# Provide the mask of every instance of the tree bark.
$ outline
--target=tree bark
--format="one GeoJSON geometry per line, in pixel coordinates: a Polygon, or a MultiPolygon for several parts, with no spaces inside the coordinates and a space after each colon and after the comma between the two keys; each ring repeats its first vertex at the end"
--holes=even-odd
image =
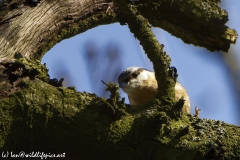
{"type": "MultiPolygon", "coordinates": [[[[106,24],[116,22],[115,16],[112,14],[107,14],[105,13],[108,7],[108,6],[112,6],[112,10],[115,11],[115,8],[110,1],[110,3],[103,1],[83,0],[60,0],[58,1],[44,0],[35,6],[31,3],[18,2],[17,8],[9,11],[2,19],[0,23],[0,31],[1,29],[0,38],[0,48],[1,58],[8,57],[13,57],[17,53],[21,53],[24,57],[31,58],[39,59],[46,52],[57,43],[62,40],[102,24],[106,24]]],[[[6,7],[7,10],[10,7],[6,7]]]]}
{"type": "Polygon", "coordinates": [[[210,50],[228,50],[230,43],[235,43],[237,35],[235,31],[224,26],[228,18],[227,13],[217,6],[218,1],[209,2],[201,1],[194,2],[190,1],[136,1],[129,2],[118,0],[110,1],[74,0],[60,0],[56,1],[42,0],[38,4],[19,0],[4,4],[1,10],[0,35],[0,129],[0,151],[4,154],[11,151],[15,153],[23,151],[31,155],[32,151],[36,151],[54,154],[64,154],[66,159],[192,159],[234,159],[239,158],[240,152],[239,146],[240,142],[239,134],[240,128],[220,121],[201,119],[191,115],[186,115],[180,112],[183,101],[175,102],[173,88],[174,82],[169,75],[168,70],[170,59],[163,50],[163,45],[159,45],[150,29],[150,24],[165,29],[185,42],[204,47],[210,50]],[[136,107],[126,105],[121,98],[116,85],[109,83],[106,88],[112,93],[110,99],[99,98],[94,94],[77,92],[73,87],[67,88],[61,87],[61,81],[49,79],[46,67],[38,61],[50,48],[60,41],[99,25],[113,23],[118,21],[122,24],[127,23],[132,33],[137,37],[153,64],[160,90],[155,99],[145,105],[136,107]]]}

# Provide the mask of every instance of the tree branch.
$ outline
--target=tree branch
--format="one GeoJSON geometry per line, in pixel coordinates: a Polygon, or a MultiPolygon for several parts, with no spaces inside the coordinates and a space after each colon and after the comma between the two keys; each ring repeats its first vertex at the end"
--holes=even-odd
{"type": "Polygon", "coordinates": [[[220,121],[201,119],[191,115],[185,115],[180,111],[181,103],[174,103],[173,88],[174,82],[168,75],[168,67],[171,59],[162,51],[163,46],[159,45],[151,31],[148,22],[156,26],[160,26],[187,42],[206,47],[211,50],[227,50],[230,44],[235,42],[237,34],[232,29],[227,29],[224,25],[227,19],[227,14],[216,5],[218,1],[210,2],[200,1],[196,2],[179,0],[173,1],[156,1],[146,0],[134,5],[128,4],[124,1],[114,0],[115,7],[112,2],[104,1],[80,0],[61,0],[57,1],[43,0],[38,4],[34,6],[19,0],[15,8],[11,8],[13,1],[8,4],[1,19],[0,26],[0,128],[0,151],[11,151],[15,152],[24,151],[28,152],[37,151],[44,151],[48,153],[66,153],[66,159],[190,159],[234,159],[239,158],[240,128],[220,121]],[[112,83],[107,84],[107,88],[111,93],[110,99],[100,98],[93,94],[76,92],[74,87],[67,88],[61,87],[61,81],[50,80],[45,66],[37,60],[50,48],[60,41],[87,30],[98,25],[112,23],[118,21],[123,22],[123,19],[127,22],[131,31],[140,41],[149,58],[153,62],[159,84],[161,83],[157,97],[160,100],[154,100],[142,106],[134,107],[125,104],[119,97],[118,87],[112,83]],[[198,6],[202,5],[212,7],[206,11],[198,6]],[[113,12],[107,12],[110,5],[113,12]],[[123,15],[121,19],[117,19],[118,15],[123,15]],[[28,58],[13,59],[19,57],[26,57],[28,58]],[[166,17],[171,13],[172,17],[166,17]],[[198,37],[195,33],[201,33],[198,37]],[[205,15],[209,12],[211,16],[205,15]]]}
{"type": "Polygon", "coordinates": [[[132,5],[128,5],[126,0],[125,3],[124,2],[115,0],[114,2],[118,6],[120,11],[123,15],[125,18],[130,30],[134,35],[140,42],[148,56],[148,57],[153,63],[154,68],[156,76],[158,83],[158,92],[156,96],[162,100],[166,101],[167,100],[170,104],[174,104],[175,100],[175,96],[174,95],[175,91],[174,89],[175,83],[174,81],[169,75],[170,58],[163,50],[163,45],[160,45],[152,32],[147,19],[146,19],[141,15],[138,12],[132,5]]]}
{"type": "Polygon", "coordinates": [[[106,13],[108,6],[112,6],[112,11],[115,11],[116,9],[111,2],[104,1],[82,0],[66,0],[52,1],[42,0],[38,5],[34,7],[20,2],[18,8],[13,10],[3,17],[0,23],[0,30],[3,32],[0,32],[0,58],[6,57],[11,58],[17,53],[21,53],[23,57],[34,58],[41,58],[45,52],[46,52],[51,48],[57,43],[64,39],[69,38],[75,35],[83,32],[99,25],[107,24],[116,22],[115,14],[109,13],[111,12],[106,13]]]}
{"type": "Polygon", "coordinates": [[[162,1],[158,2],[153,0],[151,1],[143,1],[147,2],[138,6],[137,7],[141,15],[147,18],[152,25],[156,27],[159,27],[167,31],[171,34],[182,39],[185,43],[194,44],[194,45],[204,47],[211,51],[215,51],[222,50],[227,52],[229,48],[231,43],[235,43],[238,35],[235,30],[231,29],[224,25],[228,20],[228,16],[227,11],[221,9],[218,5],[220,1],[219,0],[209,1],[185,1],[181,0],[167,1],[162,1]]]}
{"type": "MultiPolygon", "coordinates": [[[[11,151],[15,153],[22,151],[28,152],[37,151],[59,154],[64,152],[66,155],[66,159],[127,159],[187,159],[228,159],[234,159],[239,158],[240,151],[238,147],[240,140],[239,135],[240,127],[227,124],[221,121],[197,118],[191,115],[184,115],[175,108],[170,109],[160,105],[151,105],[135,107],[130,107],[124,104],[119,98],[118,87],[108,83],[107,87],[112,93],[111,99],[106,99],[98,97],[94,94],[82,93],[77,92],[73,87],[67,88],[48,85],[47,70],[40,62],[24,59],[20,59],[14,62],[5,61],[1,63],[1,75],[10,76],[15,75],[16,80],[12,85],[11,95],[5,97],[1,97],[0,104],[0,127],[1,131],[0,142],[0,151],[11,151]]],[[[3,89],[2,82],[0,88],[3,89]]]]}
{"type": "MultiPolygon", "coordinates": [[[[55,44],[62,40],[83,32],[93,27],[104,24],[113,23],[117,21],[116,16],[119,12],[115,6],[110,2],[106,0],[97,1],[89,0],[67,0],[53,1],[41,0],[37,6],[32,6],[22,0],[18,0],[16,4],[13,2],[6,3],[5,7],[1,4],[2,7],[0,11],[0,31],[0,57],[13,57],[15,53],[20,53],[29,58],[34,57],[39,58],[55,44]],[[107,7],[111,7],[112,14],[107,7]]],[[[226,51],[229,49],[230,43],[235,43],[237,35],[236,31],[224,26],[228,18],[226,12],[217,6],[218,1],[211,2],[199,1],[195,2],[191,1],[183,1],[179,0],[173,1],[161,1],[157,2],[149,0],[146,0],[137,5],[134,5],[138,10],[153,26],[160,27],[166,30],[170,33],[180,38],[186,43],[191,43],[198,46],[202,46],[212,51],[217,50],[222,50],[226,51]]]]}

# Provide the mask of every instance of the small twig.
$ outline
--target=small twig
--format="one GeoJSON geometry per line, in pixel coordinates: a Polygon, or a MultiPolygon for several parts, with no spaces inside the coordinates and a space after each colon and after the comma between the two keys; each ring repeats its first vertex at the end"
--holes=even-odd
{"type": "Polygon", "coordinates": [[[197,117],[198,118],[201,111],[201,109],[199,109],[196,105],[195,110],[195,117],[197,117]]]}
{"type": "Polygon", "coordinates": [[[101,82],[107,86],[108,86],[102,79],[101,82]]]}

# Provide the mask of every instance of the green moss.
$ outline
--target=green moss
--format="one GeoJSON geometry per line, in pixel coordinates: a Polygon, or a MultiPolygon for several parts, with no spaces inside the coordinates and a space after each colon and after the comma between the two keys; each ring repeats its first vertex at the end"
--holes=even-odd
{"type": "Polygon", "coordinates": [[[110,125],[109,130],[109,140],[113,142],[114,143],[121,141],[126,134],[130,132],[129,131],[133,128],[132,127],[134,121],[134,117],[130,116],[132,115],[129,115],[121,117],[121,119],[114,122],[110,125]]]}
{"type": "MultiPolygon", "coordinates": [[[[185,1],[181,0],[167,1],[163,0],[159,1],[152,0],[142,4],[136,5],[135,7],[141,15],[148,19],[150,24],[156,27],[160,27],[170,33],[170,34],[182,39],[184,43],[195,44],[193,45],[204,47],[211,51],[221,50],[226,51],[230,48],[230,43],[235,43],[236,41],[237,33],[230,33],[226,32],[227,28],[225,24],[228,20],[228,16],[227,12],[219,7],[219,0],[212,1],[208,0],[193,0],[185,1]],[[230,41],[229,37],[233,38],[230,41]]],[[[233,32],[235,30],[227,29],[233,32]]]]}
{"type": "Polygon", "coordinates": [[[173,80],[169,77],[168,72],[168,68],[170,64],[170,59],[167,54],[163,50],[163,45],[160,45],[152,32],[147,19],[140,15],[137,10],[126,2],[125,3],[115,0],[114,2],[119,8],[126,18],[126,20],[129,26],[130,30],[134,35],[140,42],[140,43],[143,47],[148,57],[153,63],[157,81],[158,81],[158,92],[156,96],[157,97],[159,98],[164,102],[172,104],[174,103],[174,84],[173,80]]]}
{"type": "Polygon", "coordinates": [[[19,65],[25,69],[28,75],[29,73],[30,77],[32,76],[36,78],[38,78],[46,82],[48,82],[49,79],[48,70],[45,66],[40,63],[40,61],[36,60],[32,60],[25,58],[21,58],[15,61],[16,65],[19,65]]]}
{"type": "MultiPolygon", "coordinates": [[[[218,6],[218,2],[214,1],[202,0],[193,0],[185,1],[179,0],[176,0],[172,1],[159,1],[161,2],[150,1],[144,4],[138,5],[137,8],[142,14],[148,18],[151,23],[154,19],[154,24],[157,23],[157,19],[161,20],[161,18],[166,19],[164,18],[170,16],[170,20],[168,17],[166,20],[176,25],[180,25],[185,24],[185,26],[190,25],[191,23],[191,28],[194,28],[194,30],[201,30],[201,27],[205,25],[206,26],[210,24],[215,26],[216,27],[227,22],[228,18],[227,12],[218,6]],[[180,17],[181,21],[178,21],[180,17]],[[150,9],[145,9],[147,8],[152,8],[150,9]]],[[[161,22],[162,21],[158,21],[160,24],[161,22]]],[[[163,26],[161,25],[159,24],[159,26],[163,26]]]]}
{"type": "MultiPolygon", "coordinates": [[[[190,115],[181,114],[178,109],[174,109],[175,104],[174,93],[174,82],[168,74],[168,68],[171,60],[163,50],[163,46],[159,44],[152,33],[147,20],[143,16],[139,15],[137,10],[133,6],[127,5],[125,1],[119,1],[119,7],[126,16],[130,29],[140,41],[149,58],[153,63],[160,89],[157,98],[142,106],[127,106],[120,97],[118,87],[113,83],[106,84],[108,89],[111,93],[110,99],[106,99],[98,97],[94,94],[82,93],[77,92],[73,87],[67,88],[50,85],[46,67],[38,61],[26,59],[18,59],[12,67],[23,68],[23,73],[21,76],[21,81],[18,85],[20,91],[4,99],[0,99],[0,150],[23,151],[34,151],[38,150],[53,153],[66,152],[68,159],[97,159],[117,159],[198,159],[211,157],[218,158],[225,158],[230,159],[235,158],[240,154],[238,147],[240,140],[238,134],[240,129],[235,126],[228,125],[222,122],[204,119],[204,120],[199,119],[190,115]]],[[[57,35],[53,37],[51,42],[42,50],[41,55],[62,39],[68,38],[95,26],[102,24],[111,23],[116,20],[115,15],[107,15],[102,13],[87,19],[78,24],[71,24],[69,28],[65,28],[57,35]]],[[[153,5],[151,10],[157,10],[167,4],[174,8],[177,1],[162,1],[157,5],[153,5]]],[[[197,14],[200,18],[199,9],[195,9],[190,13],[197,14]]],[[[188,1],[189,5],[194,1],[188,1]]]]}
{"type": "MultiPolygon", "coordinates": [[[[180,159],[199,159],[206,157],[216,156],[231,159],[239,154],[238,144],[240,140],[238,135],[240,128],[227,124],[223,122],[205,119],[199,119],[190,115],[181,114],[179,118],[174,116],[170,106],[161,105],[160,101],[154,100],[148,103],[148,107],[133,107],[126,106],[122,108],[121,100],[116,101],[115,109],[121,104],[117,111],[122,114],[116,117],[106,105],[106,102],[113,106],[112,100],[107,100],[96,96],[95,94],[81,93],[73,89],[52,86],[37,78],[30,80],[27,77],[22,79],[19,85],[22,89],[18,92],[7,98],[0,100],[0,150],[10,150],[16,152],[20,150],[38,150],[57,153],[64,152],[68,155],[67,159],[76,159],[80,157],[87,157],[91,159],[99,158],[110,159],[180,159]],[[211,154],[214,152],[220,154],[211,154]],[[96,153],[93,156],[92,152],[96,153]]],[[[118,92],[115,89],[114,93],[118,92]]]]}
{"type": "MultiPolygon", "coordinates": [[[[92,148],[93,141],[106,141],[106,137],[108,132],[107,129],[110,125],[112,118],[113,118],[108,109],[104,107],[103,101],[99,101],[100,98],[93,94],[81,93],[77,92],[74,90],[61,87],[57,88],[37,79],[31,80],[25,77],[19,85],[23,87],[21,91],[8,98],[0,100],[1,109],[4,110],[4,105],[6,108],[4,113],[5,117],[1,117],[2,129],[4,129],[0,138],[1,150],[5,150],[18,151],[18,149],[24,150],[28,147],[28,150],[41,150],[43,149],[47,151],[57,152],[61,151],[61,148],[65,148],[65,152],[69,154],[72,152],[78,153],[81,149],[81,154],[86,154],[86,152],[91,156],[89,149],[92,148]],[[46,138],[50,142],[43,142],[46,138]],[[49,136],[53,136],[49,140],[49,136]],[[68,146],[69,148],[63,147],[68,146]]],[[[122,128],[122,132],[119,127],[118,130],[121,133],[127,132],[127,129],[122,128]]],[[[121,127],[117,120],[115,125],[121,127]]],[[[119,141],[122,137],[118,137],[119,141]]],[[[98,143],[95,147],[99,147],[98,143]]],[[[78,154],[74,155],[78,158],[78,154]]]]}

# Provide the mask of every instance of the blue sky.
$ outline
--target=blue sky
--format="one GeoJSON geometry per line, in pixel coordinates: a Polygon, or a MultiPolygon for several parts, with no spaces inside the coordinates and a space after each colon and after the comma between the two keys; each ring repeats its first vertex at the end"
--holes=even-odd
{"type": "MultiPolygon", "coordinates": [[[[168,53],[172,60],[171,65],[177,67],[179,76],[178,80],[187,90],[190,97],[191,105],[191,113],[194,113],[195,106],[198,106],[202,111],[200,115],[201,118],[206,118],[222,120],[228,123],[236,124],[240,124],[238,117],[239,106],[238,99],[229,70],[220,52],[210,52],[203,48],[183,43],[179,38],[177,38],[158,28],[151,28],[160,43],[165,45],[164,50],[168,53]]],[[[126,25],[124,27],[115,22],[115,24],[100,26],[61,42],[53,47],[50,51],[46,53],[41,62],[47,64],[51,78],[62,78],[61,75],[58,75],[61,71],[66,72],[68,84],[72,86],[75,86],[78,91],[97,92],[88,82],[90,77],[87,73],[87,67],[83,57],[84,48],[87,42],[92,41],[96,44],[99,49],[104,48],[109,42],[118,44],[121,49],[121,53],[123,57],[123,62],[121,70],[131,66],[138,66],[153,70],[152,63],[149,61],[141,47],[138,40],[133,37],[126,25]]],[[[230,21],[226,24],[231,28],[235,28],[239,34],[240,32],[240,26],[239,13],[240,1],[225,1],[222,2],[222,7],[228,11],[230,21]]],[[[240,46],[237,40],[237,45],[230,45],[234,55],[236,53],[236,60],[240,63],[240,56],[237,54],[240,50],[240,46]]],[[[126,97],[126,103],[128,103],[126,94],[121,93],[122,97],[126,97]]],[[[99,85],[102,85],[101,80],[103,79],[99,79],[99,85]]]]}

